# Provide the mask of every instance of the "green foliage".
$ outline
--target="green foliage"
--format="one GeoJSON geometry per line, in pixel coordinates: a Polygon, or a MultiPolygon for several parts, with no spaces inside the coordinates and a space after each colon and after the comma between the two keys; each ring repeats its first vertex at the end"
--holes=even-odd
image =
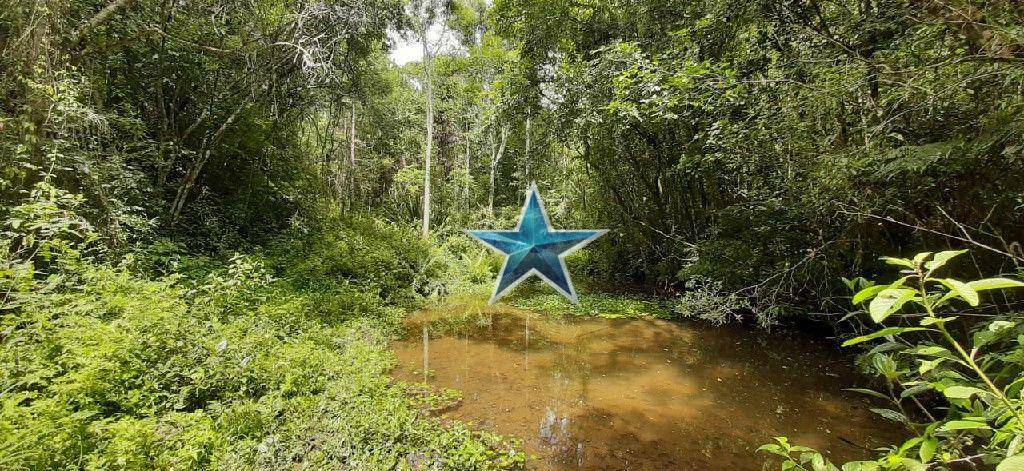
{"type": "Polygon", "coordinates": [[[410,303],[426,292],[435,268],[431,263],[432,247],[416,235],[413,230],[387,223],[379,219],[362,216],[348,217],[327,216],[310,227],[300,226],[285,234],[273,255],[278,272],[301,290],[331,291],[352,283],[364,292],[373,293],[390,302],[410,303]]]}
{"type": "Polygon", "coordinates": [[[550,293],[547,288],[542,292],[529,292],[527,288],[524,292],[510,296],[509,302],[519,308],[558,315],[587,316],[596,316],[613,319],[618,318],[626,318],[631,319],[647,317],[672,318],[672,311],[668,303],[661,300],[639,296],[597,293],[581,297],[579,304],[570,304],[564,297],[557,293],[550,293]]]}
{"type": "MultiPolygon", "coordinates": [[[[1024,325],[1018,315],[988,314],[979,321],[965,321],[956,304],[979,307],[988,295],[1024,286],[1024,282],[1012,278],[998,277],[964,282],[937,274],[967,250],[920,253],[910,259],[885,257],[885,263],[901,268],[902,277],[889,284],[878,285],[863,279],[847,283],[852,288],[858,288],[852,299],[854,305],[867,305],[867,314],[876,324],[900,318],[901,326],[892,326],[847,340],[844,346],[883,341],[861,356],[860,364],[881,379],[886,387],[880,391],[861,389],[855,390],[886,402],[888,408],[871,409],[882,417],[904,424],[914,436],[874,462],[847,463],[841,469],[948,469],[956,463],[998,464],[997,469],[1013,469],[1021,455],[1024,426],[1022,419],[1024,372],[1024,325]],[[959,338],[953,324],[962,324],[968,338],[959,338]],[[937,402],[943,406],[928,406],[937,402]]],[[[812,450],[791,448],[782,439],[778,445],[767,445],[761,449],[784,457],[783,469],[836,469],[812,450]]]]}
{"type": "MultiPolygon", "coordinates": [[[[450,393],[410,395],[387,376],[394,363],[386,334],[395,328],[400,311],[384,305],[376,294],[392,265],[382,263],[392,252],[355,259],[348,284],[332,287],[311,284],[309,278],[275,279],[259,257],[235,255],[223,267],[213,261],[191,271],[205,274],[193,279],[177,274],[150,280],[125,268],[83,259],[58,271],[28,273],[0,313],[0,466],[4,469],[48,469],[78,467],[93,469],[279,469],[300,463],[315,468],[380,469],[430,467],[493,469],[522,467],[524,455],[502,437],[470,430],[459,424],[444,424],[424,413],[432,405],[448,400],[450,393]]],[[[84,229],[65,223],[79,220],[73,211],[62,209],[75,199],[53,199],[45,190],[12,212],[21,222],[7,221],[11,240],[33,240],[63,249],[53,254],[80,253],[89,240],[78,237],[84,229]]],[[[364,221],[358,230],[383,236],[367,249],[407,251],[410,244],[397,241],[403,231],[364,221]]],[[[15,265],[27,263],[23,250],[7,256],[15,265]]],[[[294,276],[320,276],[309,267],[299,267],[294,276]]],[[[300,258],[308,254],[279,251],[300,258]]]]}
{"type": "Polygon", "coordinates": [[[738,312],[748,307],[744,299],[734,293],[724,293],[721,281],[691,279],[686,286],[686,290],[673,307],[673,311],[683,317],[695,317],[719,325],[726,323],[738,316],[738,312]]]}

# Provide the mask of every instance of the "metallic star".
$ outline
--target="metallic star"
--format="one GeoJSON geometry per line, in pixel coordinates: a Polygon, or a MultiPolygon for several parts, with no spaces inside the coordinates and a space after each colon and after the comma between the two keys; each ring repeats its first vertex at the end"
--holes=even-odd
{"type": "Polygon", "coordinates": [[[564,261],[565,256],[581,248],[607,232],[607,230],[553,230],[540,197],[535,183],[529,187],[519,223],[513,231],[465,231],[470,235],[494,250],[507,256],[501,271],[501,275],[488,304],[492,304],[509,291],[531,275],[538,276],[575,304],[578,300],[564,261]]]}

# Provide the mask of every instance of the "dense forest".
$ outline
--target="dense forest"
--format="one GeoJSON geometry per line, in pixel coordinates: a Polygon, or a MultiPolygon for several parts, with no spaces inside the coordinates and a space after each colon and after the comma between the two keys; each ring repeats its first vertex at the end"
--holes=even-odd
{"type": "Polygon", "coordinates": [[[549,297],[540,284],[510,303],[582,316],[608,310],[630,317],[638,300],[659,305],[658,317],[781,332],[798,330],[829,338],[866,376],[858,389],[880,417],[902,428],[907,439],[843,464],[785,437],[765,436],[748,461],[805,470],[1024,469],[1024,281],[1024,4],[1004,0],[0,0],[0,469],[496,469],[532,467],[516,439],[432,414],[450,394],[394,381],[389,343],[402,334],[407,313],[458,296],[485,299],[503,260],[462,233],[467,228],[509,229],[517,223],[526,187],[536,181],[555,227],[610,228],[609,234],[567,260],[581,292],[578,308],[549,297]],[[393,58],[400,45],[417,51],[409,62],[393,58]]]}

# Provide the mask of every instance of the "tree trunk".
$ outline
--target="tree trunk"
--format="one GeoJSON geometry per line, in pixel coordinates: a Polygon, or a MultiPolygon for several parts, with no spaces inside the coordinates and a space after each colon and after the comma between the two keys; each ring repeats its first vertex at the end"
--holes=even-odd
{"type": "Polygon", "coordinates": [[[133,3],[136,0],[114,0],[95,15],[84,25],[74,32],[71,39],[73,44],[80,44],[85,38],[86,34],[109,19],[116,11],[133,3]]]}
{"type": "Polygon", "coordinates": [[[525,166],[525,172],[524,176],[526,181],[524,183],[529,186],[530,182],[530,162],[531,140],[531,117],[528,115],[526,119],[525,128],[525,148],[524,152],[525,166]]]}
{"type": "Polygon", "coordinates": [[[422,235],[425,239],[429,234],[431,211],[431,160],[434,120],[431,65],[430,51],[428,45],[428,30],[424,26],[421,37],[423,48],[424,74],[424,84],[426,96],[426,131],[424,156],[425,160],[424,171],[424,184],[422,220],[422,235]]]}
{"type": "Polygon", "coordinates": [[[356,160],[355,156],[356,148],[356,104],[354,99],[351,104],[350,129],[349,134],[349,160],[348,164],[349,170],[348,186],[349,190],[349,206],[353,205],[357,196],[356,185],[356,160]]]}
{"type": "Polygon", "coordinates": [[[489,211],[492,216],[494,213],[494,203],[497,167],[504,153],[506,147],[508,134],[508,125],[501,127],[501,137],[497,149],[494,149],[494,146],[492,142],[492,154],[490,170],[490,183],[489,206],[489,211]]]}
{"type": "Polygon", "coordinates": [[[469,210],[471,206],[470,190],[471,174],[471,142],[470,127],[467,122],[467,129],[465,137],[465,153],[464,160],[466,176],[465,176],[463,193],[466,210],[469,210]]]}
{"type": "Polygon", "coordinates": [[[246,106],[247,105],[243,104],[237,108],[214,133],[210,138],[205,140],[200,148],[200,153],[201,157],[190,164],[185,176],[172,204],[170,215],[170,221],[171,225],[177,222],[183,210],[188,197],[195,184],[202,169],[212,153],[212,149],[246,106]]]}

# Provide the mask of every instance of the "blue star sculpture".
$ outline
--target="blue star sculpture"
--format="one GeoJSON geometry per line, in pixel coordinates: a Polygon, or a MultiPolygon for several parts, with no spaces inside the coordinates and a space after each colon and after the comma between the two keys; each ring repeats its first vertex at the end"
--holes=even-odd
{"type": "Polygon", "coordinates": [[[575,304],[578,300],[564,261],[565,256],[581,248],[607,232],[607,230],[553,230],[538,192],[537,186],[534,182],[528,189],[521,217],[514,231],[465,231],[470,235],[494,250],[507,256],[502,268],[500,278],[489,301],[490,305],[531,275],[538,276],[575,304]]]}

